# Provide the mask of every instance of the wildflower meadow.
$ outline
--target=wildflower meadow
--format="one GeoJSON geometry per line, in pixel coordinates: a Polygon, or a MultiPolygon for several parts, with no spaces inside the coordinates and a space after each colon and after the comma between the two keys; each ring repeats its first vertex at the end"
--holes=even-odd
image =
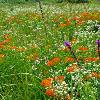
{"type": "Polygon", "coordinates": [[[7,0],[1,0],[0,7],[0,100],[100,100],[100,4],[99,0],[95,1],[96,0],[91,0],[85,3],[73,3],[64,1],[60,3],[52,0],[37,0],[37,2],[29,0],[24,0],[28,2],[19,2],[20,0],[17,2],[4,2],[7,0]]]}

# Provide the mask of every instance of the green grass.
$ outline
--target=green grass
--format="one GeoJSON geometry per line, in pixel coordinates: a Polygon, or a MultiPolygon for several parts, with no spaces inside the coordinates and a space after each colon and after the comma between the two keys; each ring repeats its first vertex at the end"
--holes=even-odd
{"type": "Polygon", "coordinates": [[[43,4],[44,19],[41,18],[41,13],[39,8],[38,3],[34,4],[0,4],[0,41],[1,45],[6,38],[4,38],[4,34],[9,34],[8,38],[12,39],[8,43],[4,43],[4,48],[0,48],[0,54],[4,54],[4,57],[0,57],[0,99],[3,100],[58,100],[62,98],[64,100],[70,91],[73,98],[73,100],[79,99],[77,100],[99,100],[98,96],[100,95],[98,87],[99,85],[99,78],[93,77],[83,81],[83,77],[93,72],[98,72],[100,75],[100,70],[99,68],[100,64],[99,60],[95,62],[84,63],[84,59],[89,57],[96,58],[98,57],[97,49],[96,40],[100,40],[99,31],[95,32],[94,25],[100,22],[100,14],[97,20],[88,21],[84,24],[75,28],[75,23],[73,20],[71,25],[63,28],[59,26],[60,22],[66,23],[66,19],[72,18],[76,16],[80,16],[80,13],[85,12],[98,12],[100,9],[99,4],[68,4],[64,3],[58,4],[43,4]],[[64,81],[67,85],[67,89],[63,91],[63,85],[56,81],[53,82],[53,88],[57,86],[61,89],[57,91],[60,97],[50,97],[45,94],[46,88],[41,85],[41,80],[48,78],[53,78],[60,75],[64,75],[64,81]],[[64,43],[65,40],[72,42],[74,39],[78,40],[72,43],[72,48],[77,57],[80,57],[79,61],[80,65],[84,70],[80,70],[73,73],[68,73],[66,69],[77,62],[65,62],[65,57],[73,57],[72,52],[61,50],[65,48],[64,43]],[[57,57],[62,60],[54,65],[55,66],[49,67],[47,65],[47,61],[57,57]],[[90,49],[84,53],[77,49],[82,46],[84,46],[90,49]],[[74,90],[74,85],[78,85],[75,88],[77,90],[74,90]],[[14,49],[10,49],[14,46],[17,47],[14,49]],[[53,22],[52,20],[57,20],[57,22],[53,22]],[[80,97],[77,96],[77,93],[79,93],[80,97]]]}

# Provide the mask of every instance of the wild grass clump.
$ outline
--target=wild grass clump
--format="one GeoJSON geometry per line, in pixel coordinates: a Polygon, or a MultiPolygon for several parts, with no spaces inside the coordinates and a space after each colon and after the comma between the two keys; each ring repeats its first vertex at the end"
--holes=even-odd
{"type": "Polygon", "coordinates": [[[100,68],[99,70],[100,62],[100,39],[99,35],[100,31],[100,13],[98,9],[95,5],[89,4],[87,9],[86,4],[82,5],[83,4],[74,5],[76,4],[67,4],[67,8],[64,4],[49,5],[43,5],[43,17],[37,4],[33,7],[30,3],[30,5],[26,5],[22,6],[18,5],[10,7],[9,5],[0,8],[0,99],[3,100],[98,100],[100,95],[99,90],[100,68]],[[77,8],[81,8],[81,10],[77,8]],[[47,8],[50,7],[50,9],[47,8]],[[13,8],[13,10],[10,9],[13,8]]]}

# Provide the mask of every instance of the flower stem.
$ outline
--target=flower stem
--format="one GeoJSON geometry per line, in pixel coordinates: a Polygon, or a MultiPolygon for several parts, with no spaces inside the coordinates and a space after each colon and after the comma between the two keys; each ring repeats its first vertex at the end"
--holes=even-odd
{"type": "Polygon", "coordinates": [[[40,0],[38,0],[39,6],[41,13],[43,20],[44,18],[44,16],[42,6],[40,0]]]}
{"type": "Polygon", "coordinates": [[[70,50],[74,58],[78,65],[79,67],[80,65],[80,64],[77,57],[76,56],[73,50],[70,48],[70,50]]]}
{"type": "Polygon", "coordinates": [[[100,59],[100,44],[98,44],[98,49],[99,61],[100,59]]]}

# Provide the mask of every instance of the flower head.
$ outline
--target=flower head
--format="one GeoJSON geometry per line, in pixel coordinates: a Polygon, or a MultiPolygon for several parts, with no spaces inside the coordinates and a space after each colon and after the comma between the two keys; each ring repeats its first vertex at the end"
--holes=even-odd
{"type": "Polygon", "coordinates": [[[100,44],[100,40],[97,40],[96,42],[99,46],[100,44]]]}
{"type": "Polygon", "coordinates": [[[70,42],[66,41],[65,40],[64,45],[67,46],[69,48],[71,48],[71,46],[70,42]]]}
{"type": "Polygon", "coordinates": [[[79,46],[78,50],[83,51],[87,51],[89,49],[86,47],[82,47],[84,46],[80,47],[79,46]]]}
{"type": "Polygon", "coordinates": [[[79,69],[77,65],[75,64],[73,64],[73,65],[67,68],[67,72],[72,73],[78,71],[79,71],[79,69]]]}
{"type": "Polygon", "coordinates": [[[41,85],[45,87],[49,87],[52,86],[52,80],[48,79],[44,79],[43,81],[42,79],[41,85]]]}
{"type": "Polygon", "coordinates": [[[57,76],[56,75],[55,80],[60,81],[64,81],[64,76],[63,75],[61,76],[57,76]]]}
{"type": "Polygon", "coordinates": [[[46,95],[49,96],[55,96],[54,90],[53,89],[49,89],[47,90],[46,91],[46,95]]]}
{"type": "Polygon", "coordinates": [[[56,57],[52,59],[47,62],[47,66],[53,66],[57,63],[60,62],[60,58],[58,57],[56,57]]]}

